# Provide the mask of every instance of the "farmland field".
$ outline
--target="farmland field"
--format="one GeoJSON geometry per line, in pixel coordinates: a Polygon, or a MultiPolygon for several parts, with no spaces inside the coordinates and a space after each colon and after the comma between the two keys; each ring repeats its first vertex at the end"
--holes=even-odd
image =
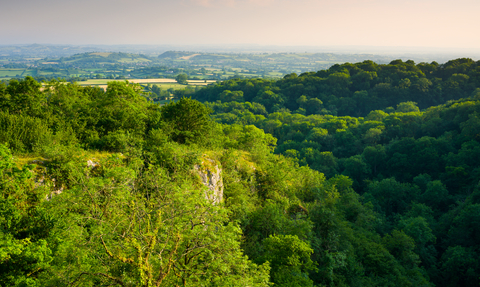
{"type": "MultiPolygon", "coordinates": [[[[126,79],[127,80],[132,83],[145,84],[159,84],[163,85],[168,83],[172,85],[179,85],[185,87],[185,85],[181,85],[177,83],[175,79],[166,79],[160,78],[162,79],[126,79]]],[[[107,85],[108,82],[117,81],[125,81],[125,79],[90,79],[86,81],[77,82],[79,83],[77,84],[84,85],[107,85]]],[[[205,85],[216,81],[211,80],[207,80],[205,84],[205,80],[189,80],[187,81],[189,85],[205,85]]]]}
{"type": "Polygon", "coordinates": [[[25,69],[0,69],[0,78],[8,78],[15,77],[17,75],[21,75],[24,70],[25,69]]]}
{"type": "Polygon", "coordinates": [[[119,80],[111,79],[89,79],[91,80],[76,82],[82,86],[96,86],[106,90],[108,82],[117,81],[123,81],[127,80],[131,83],[141,84],[142,86],[146,86],[147,84],[156,85],[160,86],[163,90],[173,89],[174,90],[180,90],[185,88],[189,86],[205,86],[216,81],[211,80],[203,81],[205,80],[188,80],[188,85],[178,84],[175,79],[165,79],[160,79],[117,79],[119,80]]]}
{"type": "MultiPolygon", "coordinates": [[[[153,84],[166,83],[176,83],[176,79],[165,79],[161,78],[163,79],[126,79],[127,80],[132,83],[136,83],[145,84],[149,83],[153,84]]],[[[125,79],[89,79],[90,80],[79,82],[80,85],[105,85],[109,82],[116,81],[125,81],[125,79]]]]}
{"type": "MultiPolygon", "coordinates": [[[[174,90],[179,90],[183,89],[187,87],[187,85],[183,85],[176,83],[162,83],[158,84],[162,89],[163,90],[173,89],[174,90]]],[[[95,85],[89,84],[92,86],[100,87],[101,88],[105,90],[106,90],[107,86],[107,84],[99,84],[95,85]]],[[[84,82],[80,83],[83,86],[90,86],[82,84],[84,82]]],[[[195,85],[191,85],[189,86],[193,86],[195,85]]]]}

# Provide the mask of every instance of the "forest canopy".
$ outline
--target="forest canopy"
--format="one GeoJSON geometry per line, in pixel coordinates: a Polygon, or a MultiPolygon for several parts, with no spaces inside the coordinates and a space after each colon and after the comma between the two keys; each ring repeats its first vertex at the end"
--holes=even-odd
{"type": "Polygon", "coordinates": [[[139,85],[123,82],[111,82],[106,90],[57,81],[40,84],[30,77],[0,85],[0,279],[0,286],[271,286],[448,286],[478,286],[480,270],[479,237],[480,207],[480,120],[480,64],[468,59],[457,59],[442,65],[396,61],[384,66],[371,62],[337,65],[328,70],[288,76],[277,81],[259,79],[226,81],[196,92],[192,96],[162,106],[151,102],[139,85]]]}

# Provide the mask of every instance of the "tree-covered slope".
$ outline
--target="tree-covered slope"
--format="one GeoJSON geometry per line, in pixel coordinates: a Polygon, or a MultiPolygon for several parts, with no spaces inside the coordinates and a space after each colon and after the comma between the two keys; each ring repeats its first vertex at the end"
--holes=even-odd
{"type": "MultiPolygon", "coordinates": [[[[281,109],[273,113],[259,102],[239,102],[240,93],[211,87],[232,101],[203,104],[187,98],[161,106],[147,101],[138,85],[118,82],[110,83],[106,90],[53,81],[43,87],[32,79],[0,85],[0,213],[0,284],[6,286],[116,286],[269,286],[359,286],[477,286],[480,265],[478,253],[478,169],[477,156],[479,143],[477,114],[480,104],[476,97],[451,102],[420,111],[414,103],[400,103],[396,108],[372,111],[363,117],[292,113],[281,109]],[[223,185],[223,196],[211,195],[212,176],[216,177],[216,193],[223,185]]],[[[256,89],[268,82],[254,79],[248,89],[256,89]]]]}
{"type": "Polygon", "coordinates": [[[439,286],[475,286],[479,284],[480,263],[479,258],[480,239],[476,235],[479,231],[477,211],[480,174],[479,154],[480,148],[480,123],[478,116],[480,110],[479,63],[468,59],[451,60],[443,65],[395,61],[387,65],[377,65],[371,62],[337,65],[325,71],[286,76],[283,80],[275,81],[254,80],[231,80],[197,92],[194,98],[210,101],[205,104],[214,111],[213,116],[217,122],[228,124],[252,124],[277,138],[275,153],[294,159],[300,166],[307,166],[324,174],[330,180],[343,176],[352,181],[352,186],[363,205],[372,207],[379,220],[372,228],[384,238],[389,238],[399,243],[401,239],[392,239],[402,233],[411,239],[412,249],[431,282],[439,286]]]}
{"type": "Polygon", "coordinates": [[[262,104],[268,112],[276,112],[286,110],[303,115],[318,114],[328,114],[342,116],[366,116],[371,110],[383,110],[389,107],[396,107],[400,102],[416,101],[421,109],[445,103],[446,101],[469,97],[475,89],[480,87],[480,62],[465,58],[450,61],[440,66],[437,62],[416,64],[412,61],[405,61],[397,60],[385,65],[380,65],[370,61],[352,64],[335,65],[326,70],[315,72],[304,73],[299,76],[292,74],[287,75],[282,79],[277,81],[257,79],[247,80],[231,80],[223,82],[213,87],[208,87],[197,93],[194,97],[199,100],[213,102],[219,100],[223,102],[237,101],[253,102],[262,104]]]}

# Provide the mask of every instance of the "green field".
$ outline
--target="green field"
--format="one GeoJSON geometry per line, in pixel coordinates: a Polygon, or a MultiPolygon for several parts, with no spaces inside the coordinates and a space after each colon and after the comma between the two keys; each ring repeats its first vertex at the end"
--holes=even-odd
{"type": "Polygon", "coordinates": [[[0,77],[3,78],[8,78],[15,77],[17,75],[21,75],[25,69],[0,69],[0,77]]]}
{"type": "Polygon", "coordinates": [[[161,90],[166,90],[170,89],[177,90],[183,89],[187,87],[187,85],[183,85],[175,83],[166,83],[160,84],[162,83],[155,83],[163,89],[161,90]]]}
{"type": "Polygon", "coordinates": [[[149,84],[160,84],[169,83],[173,83],[177,82],[173,79],[90,79],[86,81],[79,82],[79,84],[84,85],[105,85],[109,82],[116,81],[123,81],[127,80],[132,83],[149,84]]]}
{"type": "Polygon", "coordinates": [[[129,63],[146,62],[151,62],[151,60],[144,58],[136,58],[132,60],[132,58],[123,58],[117,61],[120,62],[125,63],[129,63]]]}

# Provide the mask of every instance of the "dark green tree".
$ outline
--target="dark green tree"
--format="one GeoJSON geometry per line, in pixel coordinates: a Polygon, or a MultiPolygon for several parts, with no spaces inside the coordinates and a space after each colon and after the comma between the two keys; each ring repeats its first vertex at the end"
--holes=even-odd
{"type": "Polygon", "coordinates": [[[187,84],[188,76],[187,74],[183,73],[179,74],[175,77],[175,79],[179,84],[187,84]]]}
{"type": "Polygon", "coordinates": [[[185,98],[185,97],[176,102],[171,102],[161,107],[161,118],[164,123],[163,128],[170,136],[172,140],[181,143],[194,143],[192,142],[200,143],[206,137],[208,130],[211,125],[211,120],[209,116],[211,112],[206,106],[199,102],[190,98],[185,98]]]}

